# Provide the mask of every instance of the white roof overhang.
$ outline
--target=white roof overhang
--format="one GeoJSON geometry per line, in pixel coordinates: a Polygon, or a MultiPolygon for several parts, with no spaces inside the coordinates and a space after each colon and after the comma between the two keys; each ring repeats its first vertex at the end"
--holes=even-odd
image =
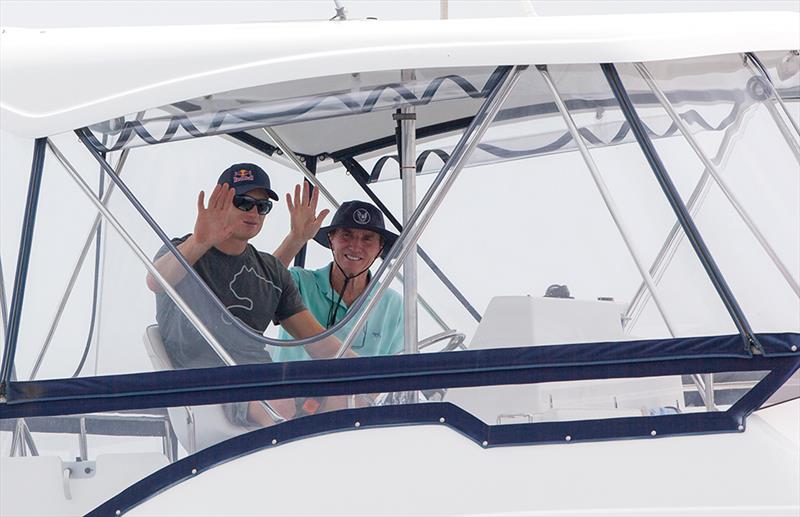
{"type": "Polygon", "coordinates": [[[742,13],[694,13],[410,21],[374,21],[263,23],[224,25],[45,29],[3,28],[0,38],[0,105],[3,128],[26,138],[52,135],[127,114],[188,99],[241,88],[337,74],[411,68],[650,61],[685,58],[742,52],[794,49],[800,47],[800,21],[794,12],[750,12],[742,13]]]}

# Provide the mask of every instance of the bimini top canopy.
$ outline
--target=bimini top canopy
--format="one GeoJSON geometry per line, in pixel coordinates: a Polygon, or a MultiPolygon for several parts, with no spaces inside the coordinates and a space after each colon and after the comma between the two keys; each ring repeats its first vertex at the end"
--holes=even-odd
{"type": "Polygon", "coordinates": [[[0,51],[0,106],[5,130],[27,137],[43,137],[94,124],[119,116],[221,92],[332,75],[386,70],[490,66],[539,63],[554,64],[653,61],[743,52],[793,49],[800,46],[800,31],[796,13],[712,13],[476,19],[465,20],[262,23],[230,25],[46,29],[2,28],[0,51]]]}

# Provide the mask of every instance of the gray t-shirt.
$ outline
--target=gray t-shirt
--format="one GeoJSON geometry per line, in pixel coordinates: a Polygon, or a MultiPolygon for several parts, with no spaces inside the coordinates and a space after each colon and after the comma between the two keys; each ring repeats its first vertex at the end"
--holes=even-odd
{"type": "MultiPolygon", "coordinates": [[[[306,309],[297,289],[286,267],[272,255],[258,251],[249,244],[245,251],[237,256],[228,255],[215,248],[211,249],[194,264],[194,269],[232,315],[259,333],[263,333],[271,321],[277,323],[306,309]]],[[[264,345],[253,340],[232,324],[228,316],[223,313],[191,276],[187,275],[174,287],[177,291],[207,326],[220,343],[238,364],[272,362],[264,345]]],[[[166,293],[157,293],[156,298],[157,311],[156,317],[166,350],[176,368],[192,368],[222,366],[223,362],[172,301],[166,293]]],[[[188,235],[171,240],[177,246],[187,239],[188,235]]],[[[157,252],[156,259],[168,251],[165,245],[157,252]]]]}

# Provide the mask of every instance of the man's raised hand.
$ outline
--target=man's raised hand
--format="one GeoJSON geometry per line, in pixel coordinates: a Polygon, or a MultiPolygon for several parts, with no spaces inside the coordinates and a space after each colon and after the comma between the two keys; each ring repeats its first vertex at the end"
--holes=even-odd
{"type": "Polygon", "coordinates": [[[198,243],[209,249],[224,241],[232,236],[235,223],[230,216],[231,212],[236,208],[232,205],[235,192],[228,184],[216,185],[209,198],[207,208],[205,204],[205,194],[202,190],[198,196],[197,207],[198,211],[194,229],[194,238],[198,243]]]}
{"type": "Polygon", "coordinates": [[[301,194],[301,185],[296,185],[294,191],[294,201],[289,193],[286,194],[287,205],[290,215],[290,235],[293,240],[304,243],[314,237],[321,226],[324,219],[331,211],[327,209],[323,209],[318,215],[316,212],[319,194],[319,189],[314,189],[313,193],[310,192],[309,183],[304,181],[301,194]]]}

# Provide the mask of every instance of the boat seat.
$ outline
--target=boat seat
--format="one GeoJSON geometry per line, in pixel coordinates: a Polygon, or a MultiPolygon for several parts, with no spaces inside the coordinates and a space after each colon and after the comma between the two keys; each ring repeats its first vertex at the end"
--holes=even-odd
{"type": "MultiPolygon", "coordinates": [[[[252,430],[248,428],[232,424],[225,415],[221,405],[204,405],[202,406],[180,407],[168,408],[169,419],[180,444],[190,454],[220,442],[252,430]]],[[[166,351],[157,325],[151,325],[146,328],[144,336],[144,345],[152,364],[157,371],[174,370],[172,363],[166,351]]]]}

